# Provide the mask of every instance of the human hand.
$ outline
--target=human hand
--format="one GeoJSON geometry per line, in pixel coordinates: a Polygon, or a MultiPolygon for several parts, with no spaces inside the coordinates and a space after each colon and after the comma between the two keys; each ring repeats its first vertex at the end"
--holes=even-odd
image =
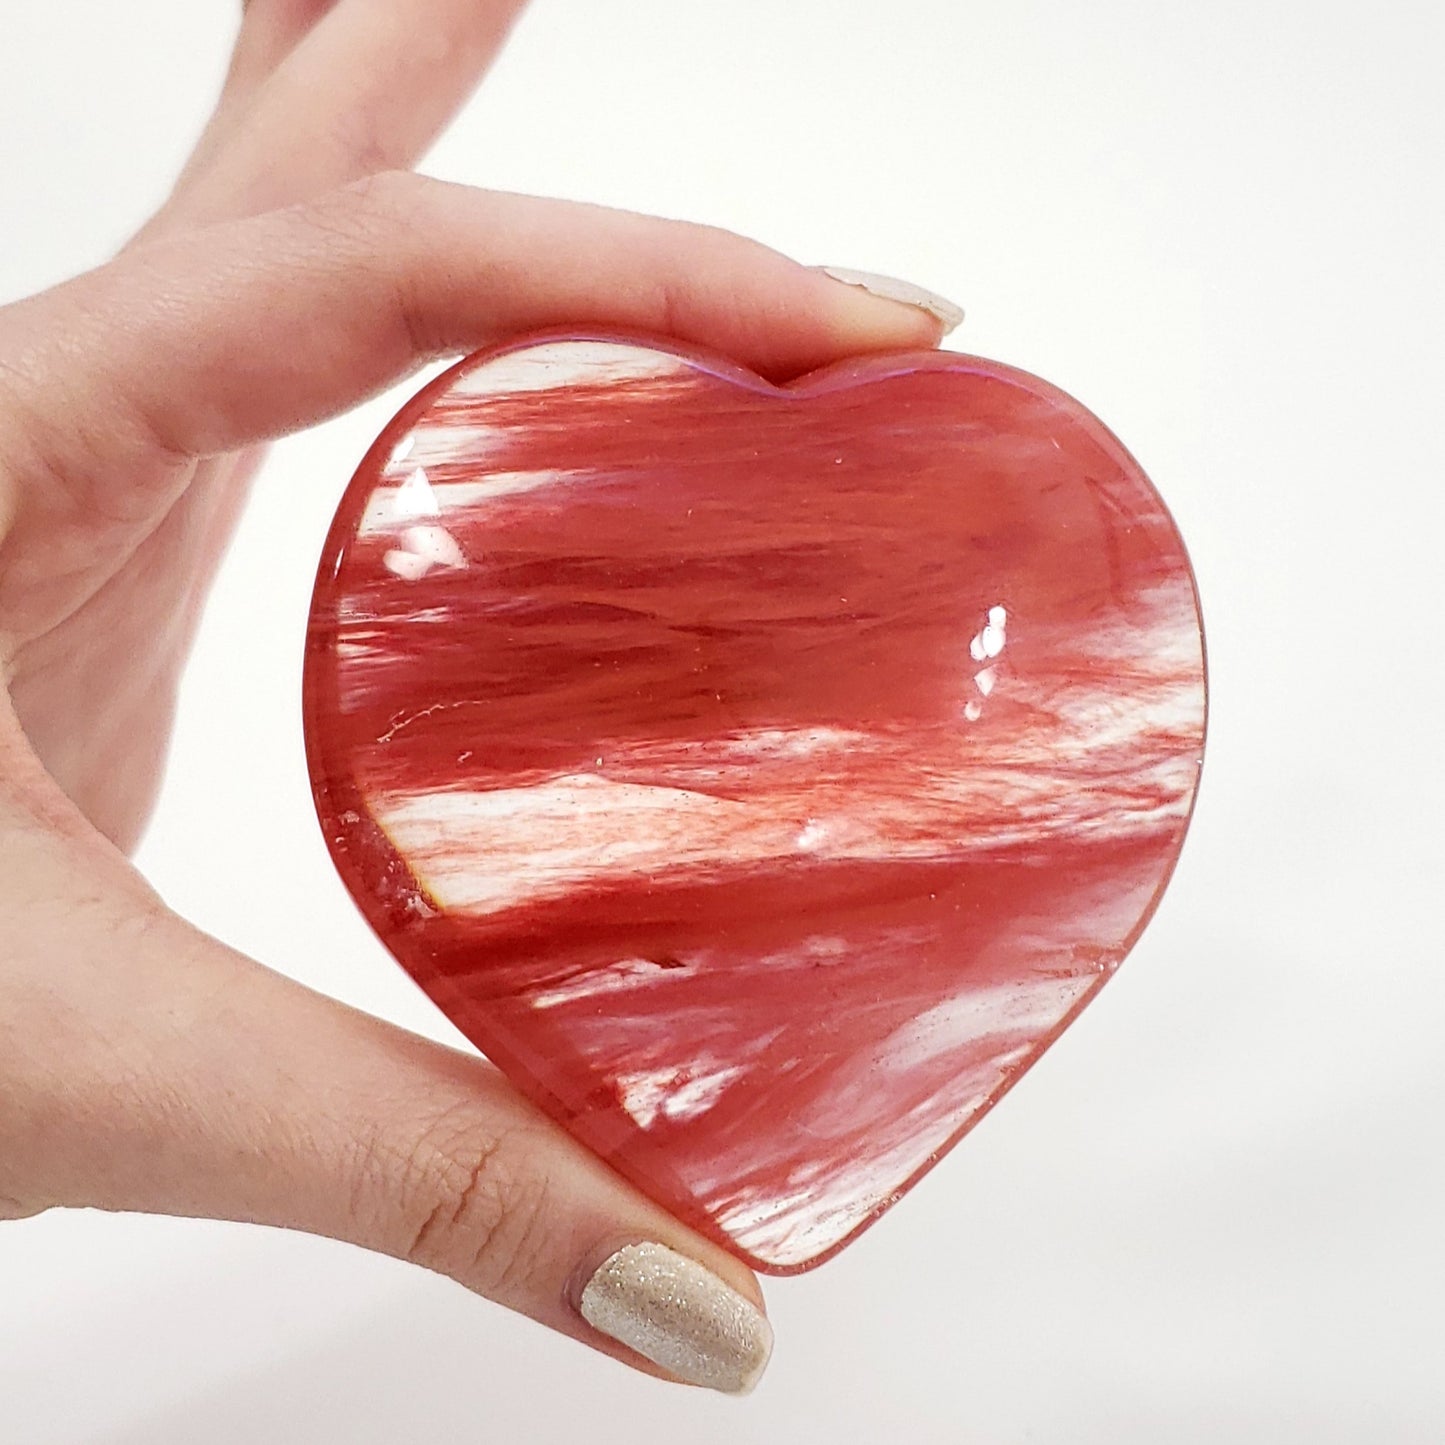
{"type": "Polygon", "coordinates": [[[860,350],[934,344],[941,326],[927,310],[874,297],[726,233],[581,206],[444,185],[406,173],[497,51],[521,0],[251,0],[217,109],[168,203],[113,263],[0,312],[0,650],[7,686],[0,718],[0,1218],[65,1204],[251,1220],[327,1234],[415,1261],[644,1369],[650,1366],[588,1323],[581,1309],[677,1378],[740,1389],[762,1369],[769,1338],[751,1273],[637,1194],[527,1104],[484,1062],[420,1040],[301,988],[201,933],[167,910],[126,860],[155,795],[185,650],[263,443],[343,410],[427,360],[549,323],[612,324],[705,343],[769,375],[786,376],[860,350]],[[693,1274],[667,1256],[623,1256],[583,1300],[586,1281],[619,1247],[646,1240],[707,1266],[693,1274]]]}

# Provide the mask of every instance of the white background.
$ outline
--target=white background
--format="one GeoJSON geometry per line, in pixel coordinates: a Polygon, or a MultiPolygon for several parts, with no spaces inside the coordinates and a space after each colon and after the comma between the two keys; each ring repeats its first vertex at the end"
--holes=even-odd
{"type": "MultiPolygon", "coordinates": [[[[1037,371],[1079,396],[1117,430],[1164,491],[1191,546],[1205,602],[1212,670],[1212,731],[1201,806],[1173,888],[1142,944],[1096,1005],[953,1158],[859,1243],[820,1272],[767,1286],[780,1344],[761,1391],[741,1403],[650,1382],[423,1273],[331,1243],[220,1224],[69,1214],[0,1227],[0,1441],[21,1445],[470,1440],[946,1442],[1438,1441],[1445,1437],[1444,971],[1441,954],[1445,564],[1440,470],[1445,46],[1435,5],[801,0],[538,0],[492,79],[427,167],[448,177],[720,222],[813,261],[897,272],[961,300],[970,318],[951,343],[1037,371]]],[[[167,899],[206,928],[306,982],[441,1038],[454,1037],[361,925],[328,864],[311,813],[298,716],[301,645],[312,571],[331,508],[396,396],[275,451],[221,580],[188,678],[171,772],[142,860],[167,899]]],[[[226,0],[0,0],[0,297],[16,296],[104,258],[164,192],[218,80],[235,15],[226,0]]]]}

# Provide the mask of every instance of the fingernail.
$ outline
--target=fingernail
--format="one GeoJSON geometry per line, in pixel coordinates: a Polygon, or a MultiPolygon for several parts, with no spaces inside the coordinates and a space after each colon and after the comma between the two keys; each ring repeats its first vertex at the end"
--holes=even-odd
{"type": "Polygon", "coordinates": [[[818,268],[834,280],[857,287],[881,298],[904,303],[926,311],[942,324],[945,335],[955,329],[964,319],[963,309],[940,295],[898,278],[833,266],[823,266],[818,268]]]}
{"type": "Polygon", "coordinates": [[[591,1277],[580,1296],[580,1311],[589,1324],[686,1382],[733,1394],[746,1394],[756,1385],[768,1362],[774,1339],[765,1315],[700,1263],[653,1242],[624,1246],[609,1257],[591,1277]]]}

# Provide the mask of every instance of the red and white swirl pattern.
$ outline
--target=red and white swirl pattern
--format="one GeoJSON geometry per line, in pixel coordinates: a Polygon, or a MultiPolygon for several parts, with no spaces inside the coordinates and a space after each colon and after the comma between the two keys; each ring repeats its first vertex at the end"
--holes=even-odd
{"type": "Polygon", "coordinates": [[[379,441],[341,505],[318,580],[306,666],[308,743],[321,818],[341,873],[385,942],[459,1027],[550,1112],[660,1201],[767,1270],[790,1271],[823,1259],[883,1210],[993,1105],[1104,982],[1147,922],[1180,850],[1197,782],[1206,715],[1202,644],[1193,577],[1169,515],[1128,454],[1087,411],[1041,382],[992,363],[937,354],[858,362],[782,390],[711,360],[619,340],[566,337],[473,360],[424,391],[379,441]]]}

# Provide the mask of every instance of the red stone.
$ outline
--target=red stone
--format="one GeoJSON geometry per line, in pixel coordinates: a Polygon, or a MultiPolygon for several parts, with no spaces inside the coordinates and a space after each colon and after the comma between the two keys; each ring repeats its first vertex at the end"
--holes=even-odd
{"type": "Polygon", "coordinates": [[[423,390],[386,429],[350,484],[328,537],[313,604],[305,680],[307,743],[320,819],[339,872],[379,936],[456,1025],[538,1103],[643,1190],[765,1271],[792,1272],[825,1259],[892,1204],[1010,1088],[1110,976],[1153,911],[1181,849],[1205,734],[1204,660],[1196,593],[1183,546],[1159,497],[1120,443],[1082,406],[1042,381],[992,362],[938,352],[852,361],[780,389],[706,354],[617,338],[540,339],[472,357],[423,390]]]}

